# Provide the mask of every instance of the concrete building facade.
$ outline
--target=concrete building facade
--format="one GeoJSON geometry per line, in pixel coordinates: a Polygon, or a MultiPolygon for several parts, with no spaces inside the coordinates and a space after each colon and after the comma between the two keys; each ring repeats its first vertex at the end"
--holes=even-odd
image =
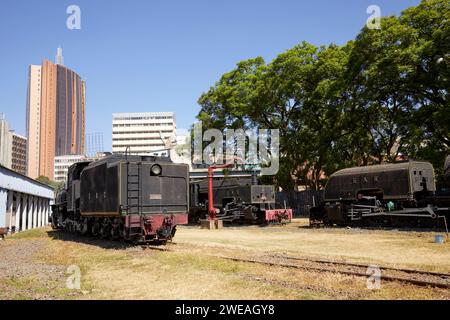
{"type": "Polygon", "coordinates": [[[3,114],[0,114],[0,165],[13,170],[21,174],[27,174],[26,170],[27,162],[26,158],[27,150],[27,139],[11,130],[8,122],[3,114]]]}
{"type": "Polygon", "coordinates": [[[56,156],[54,159],[54,181],[59,182],[66,181],[69,167],[75,163],[85,161],[86,157],[83,155],[66,155],[64,156],[56,156]]]}
{"type": "Polygon", "coordinates": [[[11,169],[23,175],[27,175],[27,138],[13,132],[12,133],[12,153],[11,151],[12,158],[11,169]]]}
{"type": "Polygon", "coordinates": [[[0,115],[0,165],[4,166],[8,168],[11,168],[12,162],[12,156],[11,152],[12,144],[12,135],[10,131],[10,127],[5,117],[5,115],[1,114],[0,115]]]}
{"type": "Polygon", "coordinates": [[[159,151],[171,147],[176,138],[176,121],[174,112],[150,112],[146,113],[125,113],[113,114],[112,129],[112,143],[113,153],[124,153],[129,146],[129,154],[141,154],[143,155],[150,154],[155,151],[159,151]]]}
{"type": "Polygon", "coordinates": [[[29,68],[27,102],[27,112],[26,123],[28,144],[27,147],[27,175],[32,178],[37,178],[39,175],[40,126],[41,112],[40,108],[41,106],[41,66],[31,65],[29,68]]]}
{"type": "Polygon", "coordinates": [[[56,156],[54,162],[54,181],[59,182],[65,182],[67,179],[67,175],[69,167],[77,162],[92,161],[98,160],[106,156],[112,154],[108,152],[97,152],[95,156],[89,157],[82,155],[76,155],[56,156]]]}
{"type": "MultiPolygon", "coordinates": [[[[30,66],[29,75],[27,110],[27,135],[29,142],[27,154],[28,158],[28,174],[32,179],[41,176],[45,176],[53,180],[54,168],[54,160],[56,156],[84,154],[85,142],[85,106],[86,102],[85,95],[85,83],[78,74],[61,64],[55,64],[45,59],[41,66],[30,66]]],[[[57,61],[63,62],[59,49],[57,61]]]]}
{"type": "Polygon", "coordinates": [[[27,230],[44,226],[48,224],[49,218],[51,211],[50,207],[54,198],[54,193],[52,188],[2,166],[0,166],[0,233],[12,233],[27,230]]]}

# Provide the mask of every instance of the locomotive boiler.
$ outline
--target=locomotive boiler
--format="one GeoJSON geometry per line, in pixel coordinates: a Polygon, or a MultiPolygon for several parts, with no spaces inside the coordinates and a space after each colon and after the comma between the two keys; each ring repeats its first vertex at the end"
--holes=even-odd
{"type": "Polygon", "coordinates": [[[434,169],[431,163],[419,161],[406,162],[344,169],[331,175],[324,191],[324,199],[321,205],[310,209],[310,222],[311,226],[322,225],[391,225],[421,225],[428,226],[438,224],[443,220],[444,224],[449,215],[450,204],[446,196],[437,196],[434,169]]]}
{"type": "Polygon", "coordinates": [[[154,240],[167,241],[174,237],[177,225],[188,223],[189,195],[189,170],[187,165],[181,164],[174,164],[170,159],[146,156],[118,155],[111,155],[97,161],[76,163],[69,168],[66,188],[57,193],[55,203],[52,208],[51,220],[53,228],[115,240],[122,239],[136,241],[145,241],[154,240]]]}

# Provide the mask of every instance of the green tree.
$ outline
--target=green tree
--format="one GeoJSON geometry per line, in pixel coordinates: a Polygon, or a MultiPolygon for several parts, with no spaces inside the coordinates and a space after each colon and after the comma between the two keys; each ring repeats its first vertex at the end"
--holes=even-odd
{"type": "Polygon", "coordinates": [[[304,42],[281,54],[268,64],[260,57],[239,62],[234,70],[223,75],[219,81],[198,99],[201,109],[198,117],[206,128],[215,128],[222,130],[229,128],[275,128],[280,130],[280,171],[273,181],[286,190],[293,190],[298,183],[317,190],[324,185],[324,177],[343,167],[395,161],[400,153],[432,161],[436,168],[442,168],[436,162],[440,157],[442,162],[450,147],[450,110],[448,101],[450,50],[450,2],[442,0],[425,0],[418,6],[405,10],[400,17],[386,17],[381,20],[381,30],[362,29],[355,39],[342,46],[330,45],[319,48],[304,42]]]}
{"type": "Polygon", "coordinates": [[[50,180],[48,177],[44,176],[40,176],[35,180],[37,181],[44,184],[49,186],[53,188],[55,190],[57,190],[61,188],[65,185],[64,182],[58,182],[50,180]]]}
{"type": "Polygon", "coordinates": [[[334,125],[339,118],[340,112],[338,104],[342,82],[341,78],[347,55],[345,50],[337,46],[319,48],[305,42],[278,56],[268,65],[262,58],[251,59],[239,63],[236,69],[224,75],[219,82],[199,99],[202,110],[198,117],[205,126],[219,129],[232,128],[267,128],[280,130],[280,172],[275,178],[279,185],[288,190],[295,188],[294,180],[316,189],[320,188],[324,164],[328,163],[328,149],[332,145],[334,134],[327,130],[334,130],[334,125]]]}
{"type": "Polygon", "coordinates": [[[422,2],[419,6],[410,8],[405,11],[400,18],[400,21],[411,28],[417,36],[418,40],[418,62],[411,78],[410,88],[411,92],[414,96],[416,103],[421,107],[416,114],[423,131],[431,133],[442,146],[448,149],[450,148],[450,114],[449,110],[450,66],[450,2],[443,0],[429,0],[422,2]]]}
{"type": "Polygon", "coordinates": [[[421,62],[417,65],[410,84],[410,89],[419,108],[414,113],[413,125],[411,129],[415,135],[415,139],[407,148],[410,156],[425,159],[433,163],[440,181],[442,184],[443,159],[450,151],[450,105],[449,101],[450,75],[450,2],[442,0],[423,1],[419,6],[407,9],[400,18],[403,24],[410,26],[418,36],[421,44],[419,54],[421,62]]]}
{"type": "Polygon", "coordinates": [[[410,84],[417,65],[420,61],[420,43],[418,35],[409,26],[402,24],[397,17],[382,18],[381,25],[381,30],[371,30],[365,27],[357,37],[349,60],[347,77],[349,89],[353,99],[351,117],[365,127],[370,137],[371,154],[375,162],[380,163],[386,161],[390,162],[394,161],[402,150],[404,145],[410,141],[411,133],[409,125],[416,105],[410,89],[410,84]]]}

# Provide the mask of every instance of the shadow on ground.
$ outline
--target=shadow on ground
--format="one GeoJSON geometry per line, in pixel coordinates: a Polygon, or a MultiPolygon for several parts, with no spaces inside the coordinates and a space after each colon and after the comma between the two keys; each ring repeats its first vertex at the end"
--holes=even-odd
{"type": "Polygon", "coordinates": [[[155,248],[162,247],[163,249],[164,245],[157,242],[150,242],[145,244],[122,241],[116,241],[96,238],[91,236],[84,236],[72,233],[56,230],[51,230],[46,232],[50,238],[54,240],[68,241],[80,244],[85,244],[99,247],[104,249],[115,250],[124,250],[139,247],[146,248],[150,245],[155,246],[155,248]]]}
{"type": "Polygon", "coordinates": [[[316,227],[304,226],[298,226],[299,229],[325,230],[339,230],[372,231],[378,231],[401,232],[410,233],[414,232],[423,233],[433,232],[442,233],[442,232],[446,233],[446,228],[438,226],[436,227],[418,227],[396,226],[347,226],[336,225],[332,226],[320,226],[316,227]]]}

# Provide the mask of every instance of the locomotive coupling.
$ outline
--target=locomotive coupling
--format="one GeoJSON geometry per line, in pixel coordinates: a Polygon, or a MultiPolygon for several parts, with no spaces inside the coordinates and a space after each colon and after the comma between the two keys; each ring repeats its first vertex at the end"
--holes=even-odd
{"type": "Polygon", "coordinates": [[[175,227],[173,223],[175,217],[171,216],[164,216],[164,221],[161,227],[157,230],[157,234],[159,239],[170,240],[174,235],[175,227]]]}

